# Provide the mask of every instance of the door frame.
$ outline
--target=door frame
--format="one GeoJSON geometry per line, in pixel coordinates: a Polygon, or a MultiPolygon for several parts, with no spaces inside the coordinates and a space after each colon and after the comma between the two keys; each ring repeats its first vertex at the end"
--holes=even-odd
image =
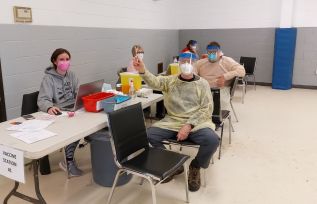
{"type": "Polygon", "coordinates": [[[2,72],[1,61],[1,57],[0,60],[0,122],[3,122],[7,120],[6,110],[5,101],[4,93],[3,82],[2,72]]]}

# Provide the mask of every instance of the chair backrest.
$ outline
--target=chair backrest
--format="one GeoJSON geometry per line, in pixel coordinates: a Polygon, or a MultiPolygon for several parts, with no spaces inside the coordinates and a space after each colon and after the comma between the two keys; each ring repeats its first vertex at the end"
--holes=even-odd
{"type": "Polygon", "coordinates": [[[37,100],[39,92],[40,91],[37,91],[32,93],[26,94],[24,94],[23,97],[22,102],[21,115],[25,115],[33,113],[38,111],[37,100]]]}
{"type": "Polygon", "coordinates": [[[211,92],[213,97],[213,106],[214,104],[213,108],[212,119],[213,123],[218,124],[220,124],[222,121],[221,107],[220,98],[220,89],[215,89],[211,88],[211,92]]]}
{"type": "Polygon", "coordinates": [[[127,72],[127,67],[123,67],[119,69],[118,69],[117,73],[118,77],[118,79],[116,83],[116,84],[120,84],[121,82],[120,77],[120,73],[127,72]]]}
{"type": "Polygon", "coordinates": [[[234,77],[236,78],[233,78],[230,84],[230,98],[231,100],[234,95],[238,81],[239,81],[238,77],[234,77]]]}
{"type": "Polygon", "coordinates": [[[143,148],[147,149],[149,147],[146,130],[144,118],[141,103],[139,103],[134,105],[128,106],[118,110],[108,113],[108,119],[109,129],[112,137],[111,140],[113,145],[114,151],[116,158],[116,160],[120,163],[126,159],[130,155],[143,148]]]}
{"type": "Polygon", "coordinates": [[[163,62],[159,62],[161,63],[158,63],[157,68],[157,74],[159,74],[163,72],[163,62]]]}
{"type": "Polygon", "coordinates": [[[246,73],[247,74],[252,74],[250,75],[254,74],[255,67],[256,63],[256,58],[254,57],[247,57],[241,56],[240,59],[240,64],[244,66],[246,73]]]}

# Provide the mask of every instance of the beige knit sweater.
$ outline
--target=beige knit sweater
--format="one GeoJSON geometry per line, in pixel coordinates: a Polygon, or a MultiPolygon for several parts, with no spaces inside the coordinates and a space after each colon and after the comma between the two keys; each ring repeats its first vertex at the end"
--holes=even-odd
{"type": "Polygon", "coordinates": [[[245,70],[243,66],[230,57],[222,56],[220,60],[214,63],[208,62],[208,58],[202,59],[198,61],[194,64],[194,72],[198,75],[206,79],[211,87],[213,88],[217,87],[217,86],[216,82],[218,77],[224,75],[225,80],[225,86],[229,86],[231,79],[232,79],[237,76],[237,77],[241,77],[245,76],[245,70]]]}

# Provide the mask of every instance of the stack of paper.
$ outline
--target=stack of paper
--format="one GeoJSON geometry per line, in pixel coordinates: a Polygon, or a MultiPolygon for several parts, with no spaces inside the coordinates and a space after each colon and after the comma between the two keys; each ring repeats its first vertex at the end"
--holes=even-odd
{"type": "Polygon", "coordinates": [[[44,129],[40,130],[31,132],[30,131],[22,132],[18,132],[10,134],[12,136],[29,144],[42,140],[43,140],[56,135],[56,133],[51,132],[44,129]]]}
{"type": "Polygon", "coordinates": [[[8,128],[7,129],[7,130],[14,131],[35,131],[44,129],[54,122],[54,121],[43,120],[39,120],[33,119],[35,120],[28,120],[23,122],[22,124],[18,125],[13,125],[8,128]]]}
{"type": "Polygon", "coordinates": [[[51,137],[56,135],[56,133],[51,132],[44,129],[54,122],[54,121],[43,120],[39,120],[33,119],[35,120],[28,120],[19,125],[13,125],[7,128],[7,130],[12,131],[17,131],[19,132],[11,133],[10,135],[29,144],[51,137]]]}

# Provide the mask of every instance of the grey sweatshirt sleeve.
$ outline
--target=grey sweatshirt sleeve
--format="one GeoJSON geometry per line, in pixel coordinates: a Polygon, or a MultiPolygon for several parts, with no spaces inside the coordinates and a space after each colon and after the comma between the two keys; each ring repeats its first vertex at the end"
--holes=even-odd
{"type": "Polygon", "coordinates": [[[53,106],[53,82],[52,78],[47,75],[45,76],[44,76],[39,92],[37,103],[40,110],[44,112],[47,112],[47,109],[53,106]]]}

